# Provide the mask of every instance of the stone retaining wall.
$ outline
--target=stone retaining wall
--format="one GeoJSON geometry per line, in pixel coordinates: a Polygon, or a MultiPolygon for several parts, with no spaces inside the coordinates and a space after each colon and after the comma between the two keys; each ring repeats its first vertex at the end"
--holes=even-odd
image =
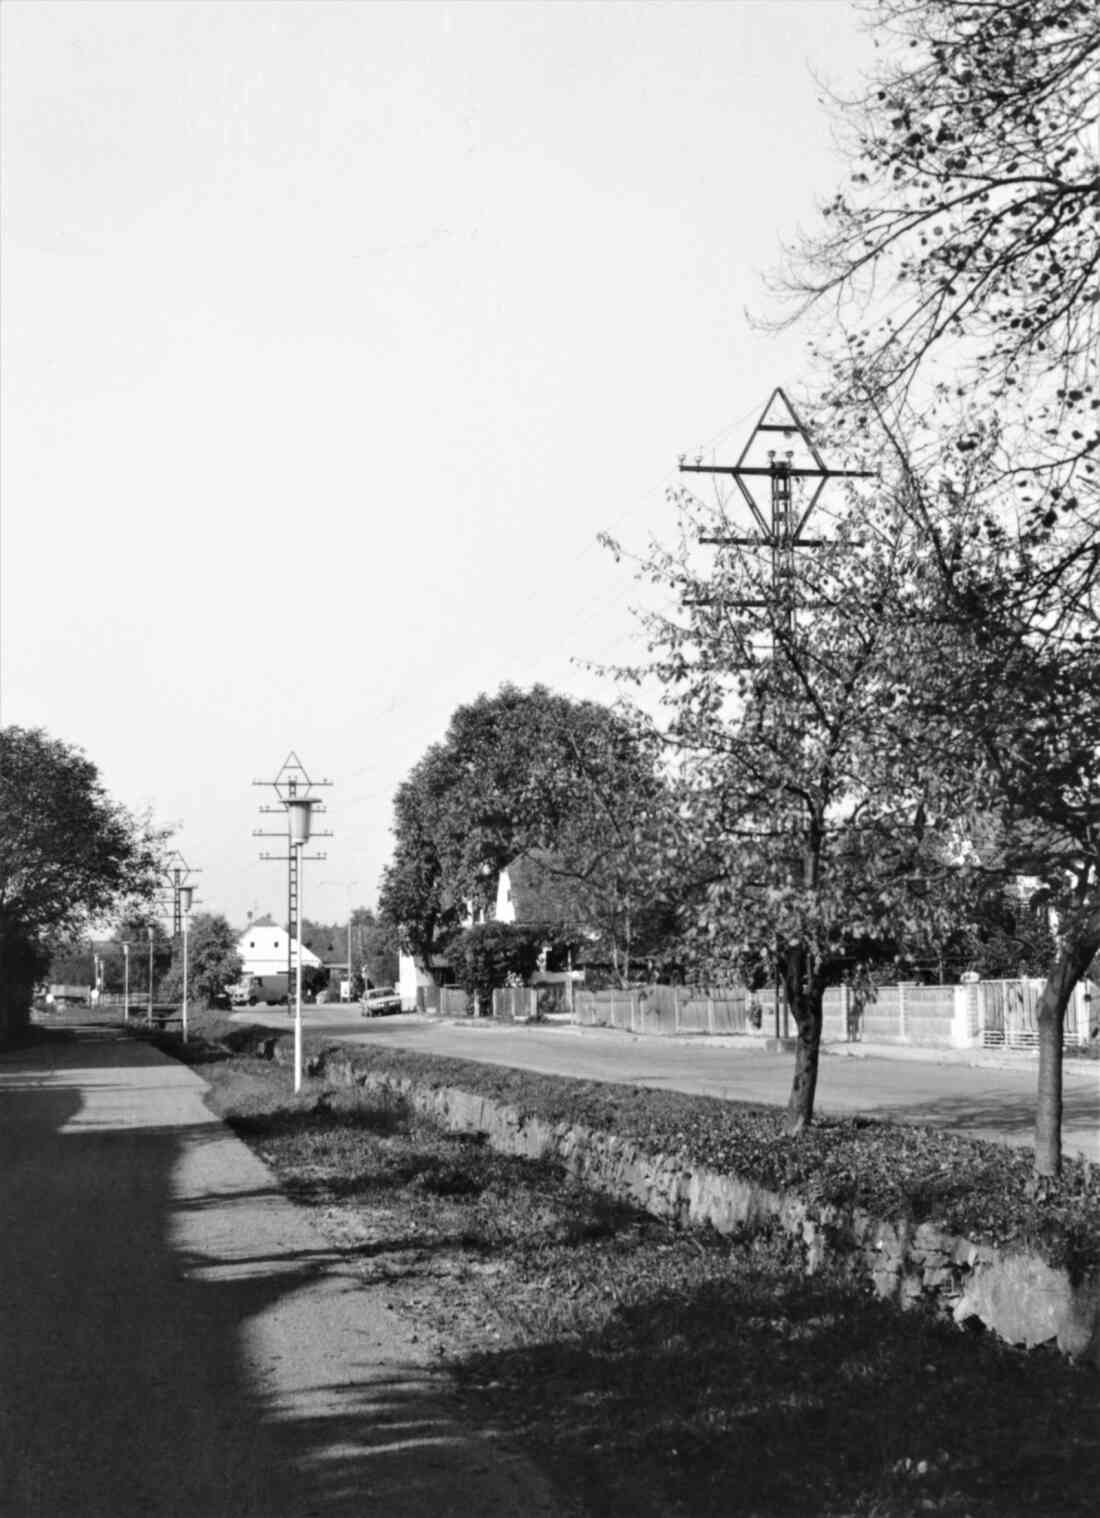
{"type": "MultiPolygon", "coordinates": [[[[1008,1253],[942,1232],[929,1223],[885,1222],[860,1209],[818,1205],[765,1189],[750,1180],[693,1164],[684,1156],[652,1153],[633,1140],[568,1124],[554,1124],[518,1108],[456,1087],[433,1088],[362,1066],[351,1048],[329,1048],[310,1064],[310,1072],[339,1085],[362,1087],[383,1101],[404,1104],[448,1131],[485,1134],[495,1150],[528,1159],[554,1159],[587,1184],[679,1225],[708,1225],[727,1237],[775,1225],[800,1242],[806,1271],[812,1274],[828,1259],[841,1259],[856,1277],[869,1281],[878,1296],[909,1306],[926,1299],[961,1325],[975,1319],[1007,1342],[1029,1348],[1053,1341],[1065,1355],[1100,1365],[1100,1274],[1074,1285],[1066,1272],[1025,1251],[1008,1253]]],[[[293,1058],[289,1039],[259,1035],[252,1048],[284,1064],[293,1058]]]]}

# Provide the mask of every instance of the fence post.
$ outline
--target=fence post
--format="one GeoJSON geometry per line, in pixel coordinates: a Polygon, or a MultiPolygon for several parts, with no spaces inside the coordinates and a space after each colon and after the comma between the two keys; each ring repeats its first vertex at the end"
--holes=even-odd
{"type": "Polygon", "coordinates": [[[971,1041],[969,1025],[970,987],[962,984],[949,988],[953,995],[953,1007],[950,1038],[951,1046],[958,1048],[966,1047],[971,1041]]]}
{"type": "Polygon", "coordinates": [[[898,995],[899,1037],[902,1042],[908,1041],[908,1032],[906,1012],[905,987],[903,983],[899,982],[897,987],[898,995]]]}
{"type": "Polygon", "coordinates": [[[673,990],[674,1033],[678,1034],[680,1030],[680,1016],[679,987],[674,983],[673,990]]]}
{"type": "Polygon", "coordinates": [[[714,1007],[711,989],[708,986],[707,995],[707,1022],[708,1034],[714,1035],[714,1007]]]}

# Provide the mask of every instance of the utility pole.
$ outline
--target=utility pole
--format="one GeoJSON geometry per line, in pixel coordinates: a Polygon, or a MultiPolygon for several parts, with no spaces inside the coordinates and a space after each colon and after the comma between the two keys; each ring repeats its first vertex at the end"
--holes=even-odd
{"type": "Polygon", "coordinates": [[[351,889],[358,885],[358,879],[349,881],[330,880],[319,882],[323,885],[343,885],[346,892],[347,914],[347,953],[346,957],[347,973],[348,1001],[351,1001],[353,955],[352,939],[353,927],[353,909],[351,903],[351,889]]]}
{"type": "Polygon", "coordinates": [[[873,471],[834,469],[827,466],[814,441],[782,388],[776,387],[735,464],[728,465],[679,462],[679,471],[732,477],[742,495],[759,530],[754,535],[700,536],[701,544],[715,546],[736,546],[771,550],[771,595],[766,598],[744,598],[732,604],[770,608],[774,630],[790,633],[794,626],[796,599],[795,550],[825,547],[829,539],[804,537],[804,530],[828,480],[839,478],[868,478],[873,471]],[[748,463],[758,438],[780,435],[787,444],[799,439],[812,461],[809,466],[795,463],[793,446],[784,449],[781,457],[777,448],[767,448],[767,464],[748,463]],[[766,518],[748,483],[756,477],[769,480],[770,515],[766,518]],[[796,509],[792,488],[794,481],[815,480],[817,484],[804,508],[796,509]]]}
{"type": "Polygon", "coordinates": [[[181,1037],[184,1044],[188,1043],[188,1029],[189,955],[188,938],[193,897],[193,887],[184,884],[180,889],[178,898],[182,916],[182,945],[183,949],[182,968],[181,1037]]]}
{"type": "Polygon", "coordinates": [[[174,940],[181,936],[183,912],[182,907],[182,892],[193,884],[191,876],[202,871],[194,869],[188,864],[179,849],[171,851],[165,863],[165,877],[172,894],[172,935],[174,940]]]}
{"type": "MultiPolygon", "coordinates": [[[[735,464],[727,465],[679,462],[679,471],[732,477],[748,507],[758,531],[750,535],[699,535],[703,545],[738,547],[770,551],[771,586],[769,596],[736,598],[731,604],[744,608],[757,607],[768,610],[774,646],[784,640],[789,644],[796,627],[797,593],[796,550],[824,547],[829,539],[805,537],[804,531],[827,483],[834,478],[871,478],[873,471],[830,468],[782,387],[775,388],[735,464]],[[753,479],[767,479],[769,486],[769,513],[766,517],[750,486],[753,479]],[[808,502],[796,506],[793,491],[794,481],[816,481],[808,502]],[[750,457],[759,457],[758,442],[782,437],[784,449],[766,448],[766,463],[750,463],[750,457]],[[795,463],[795,441],[809,457],[811,463],[795,463]]],[[[780,946],[777,942],[775,973],[775,1036],[780,1037],[780,1001],[781,997],[780,946]]],[[[789,1032],[789,1006],[784,996],[782,1018],[784,1038],[789,1032]]],[[[810,862],[807,854],[802,863],[808,881],[810,862]]]]}
{"type": "MultiPolygon", "coordinates": [[[[287,830],[273,831],[253,828],[254,837],[280,837],[287,840],[287,854],[260,853],[260,858],[265,861],[282,860],[288,864],[288,890],[287,1003],[289,1016],[291,987],[294,982],[294,946],[297,941],[299,972],[301,959],[300,866],[303,857],[313,860],[324,860],[327,854],[303,855],[302,846],[292,847],[287,830]]],[[[264,814],[280,814],[289,817],[293,809],[291,804],[299,800],[310,799],[313,788],[332,786],[331,780],[313,781],[295,752],[291,750],[273,780],[253,780],[252,785],[274,788],[280,804],[276,806],[262,806],[258,809],[264,814]]],[[[311,832],[311,837],[331,837],[331,832],[311,832]]],[[[319,810],[325,810],[318,799],[316,803],[319,810]]]]}

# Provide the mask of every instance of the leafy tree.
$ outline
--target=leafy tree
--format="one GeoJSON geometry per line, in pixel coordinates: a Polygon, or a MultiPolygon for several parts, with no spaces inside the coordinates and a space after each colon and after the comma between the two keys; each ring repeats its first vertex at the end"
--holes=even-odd
{"type": "Polygon", "coordinates": [[[168,970],[172,956],[171,940],[158,920],[142,912],[129,912],[110,937],[86,940],[51,939],[49,943],[49,979],[57,983],[91,984],[95,958],[100,962],[103,990],[117,995],[124,990],[125,977],[123,944],[128,942],[130,949],[130,980],[131,992],[139,988],[143,996],[148,989],[149,942],[148,931],[152,927],[154,935],[154,982],[168,970]]]}
{"type": "Polygon", "coordinates": [[[669,847],[681,824],[672,811],[672,791],[662,782],[642,795],[625,790],[610,794],[608,811],[589,819],[580,814],[562,832],[556,850],[532,852],[511,865],[513,873],[521,867],[529,887],[560,899],[560,907],[547,922],[571,927],[574,946],[590,961],[603,961],[610,965],[610,983],[626,987],[640,965],[678,975],[683,955],[682,914],[687,893],[679,870],[665,865],[675,851],[669,847]]]}
{"type": "Polygon", "coordinates": [[[1087,0],[881,0],[871,14],[883,45],[883,64],[862,99],[841,104],[842,117],[853,129],[851,182],[827,205],[823,231],[801,246],[790,282],[805,307],[832,301],[842,338],[828,347],[836,368],[834,437],[847,428],[893,445],[899,464],[896,498],[924,534],[920,594],[932,617],[916,614],[910,652],[924,662],[902,685],[931,745],[937,736],[971,757],[959,791],[995,812],[1003,829],[1002,868],[1036,876],[1042,885],[1034,907],[1050,910],[1057,923],[1040,1010],[1040,1064],[1036,1130],[1036,1170],[1051,1175],[1060,1165],[1062,1023],[1069,995],[1096,948],[1099,915],[1096,846],[1097,577],[1100,566],[1100,496],[1096,476],[1100,279],[1100,12],[1087,0]]]}
{"type": "Polygon", "coordinates": [[[1049,909],[1045,901],[1045,893],[1040,889],[1033,893],[1026,891],[1013,898],[1008,892],[1000,893],[999,912],[976,924],[969,965],[984,979],[1044,978],[1058,953],[1058,939],[1051,926],[1049,909]]]}
{"type": "MultiPolygon", "coordinates": [[[[373,986],[395,984],[398,974],[398,937],[393,926],[378,922],[373,912],[360,906],[351,913],[351,963],[353,980],[359,979],[373,986]]],[[[303,941],[306,947],[331,962],[348,964],[348,922],[325,924],[306,919],[303,926],[303,941]]]]}
{"type": "MultiPolygon", "coordinates": [[[[960,862],[954,779],[946,762],[931,768],[906,744],[894,718],[896,671],[905,636],[894,614],[894,585],[905,570],[906,542],[897,524],[887,521],[856,548],[849,528],[804,571],[804,610],[788,614],[773,593],[770,562],[742,548],[724,547],[701,573],[688,548],[652,550],[640,573],[681,594],[683,618],[650,615],[644,620],[653,663],[625,674],[655,676],[663,684],[669,737],[684,755],[678,814],[684,826],[669,862],[698,887],[689,935],[696,966],[713,979],[780,979],[797,1029],[795,1064],[787,1123],[797,1133],[813,1119],[824,990],[860,961],[931,948],[945,940],[970,892],[970,871],[960,862]]],[[[704,527],[725,538],[736,535],[720,510],[715,520],[684,495],[684,545],[704,527]]]]}
{"type": "MultiPolygon", "coordinates": [[[[208,913],[194,915],[188,935],[188,997],[212,1007],[222,997],[228,987],[241,977],[243,962],[237,950],[239,934],[222,915],[208,913]]],[[[160,987],[160,994],[168,1000],[182,999],[183,979],[183,935],[174,944],[172,963],[160,987]]]]}
{"type": "Polygon", "coordinates": [[[93,982],[93,961],[94,951],[89,940],[66,938],[50,938],[42,946],[46,956],[47,972],[50,981],[59,984],[91,986],[93,982]]]}
{"type": "Polygon", "coordinates": [[[436,816],[448,792],[451,776],[445,754],[437,747],[429,751],[400,786],[394,798],[394,856],[384,873],[379,899],[382,917],[400,936],[401,946],[426,968],[430,966],[437,940],[460,927],[465,910],[460,898],[444,889],[443,867],[434,831],[436,816]]]}
{"type": "Polygon", "coordinates": [[[78,750],[36,730],[7,726],[0,734],[0,1036],[28,1017],[33,985],[49,965],[49,940],[72,935],[131,900],[148,899],[158,884],[159,850],[163,837],[108,796],[93,763],[78,750]]]}
{"type": "Polygon", "coordinates": [[[995,817],[998,829],[995,869],[1003,880],[1027,876],[1038,883],[1028,909],[1052,915],[1058,924],[1044,969],[1046,982],[1038,1007],[1040,1055],[1035,1144],[1038,1174],[1055,1175],[1061,1166],[1061,1076],[1064,1015],[1070,996],[1100,948],[1100,623],[1094,601],[1076,593],[1051,606],[1052,566],[1063,546],[1008,529],[996,470],[987,465],[983,476],[981,449],[972,456],[964,489],[937,490],[936,481],[908,466],[905,448],[893,437],[901,468],[897,497],[914,528],[913,590],[904,597],[907,633],[896,691],[914,718],[911,741],[935,764],[945,745],[964,763],[955,765],[958,803],[995,817]]]}
{"type": "Polygon", "coordinates": [[[447,944],[447,954],[454,968],[457,981],[477,1003],[482,1016],[490,1010],[493,990],[515,982],[526,983],[538,966],[543,951],[547,946],[547,933],[543,928],[496,922],[487,922],[472,926],[457,935],[447,944]]]}
{"type": "Polygon", "coordinates": [[[785,285],[800,298],[800,311],[826,300],[833,305],[833,330],[846,336],[828,350],[838,363],[841,408],[853,415],[868,394],[891,413],[903,399],[936,389],[1001,420],[1012,442],[1005,468],[1037,497],[1037,521],[1045,514],[1096,513],[1098,300],[1100,293],[1100,12],[1090,0],[878,0],[867,9],[882,61],[862,96],[838,103],[839,127],[849,146],[853,167],[847,184],[825,205],[823,229],[800,246],[785,285]]]}
{"type": "Polygon", "coordinates": [[[143,995],[148,992],[149,960],[149,929],[153,931],[153,969],[154,991],[157,982],[169,969],[172,959],[172,940],[159,920],[148,913],[131,912],[124,917],[115,930],[112,941],[104,946],[106,983],[109,990],[122,991],[124,974],[122,945],[127,942],[130,947],[130,982],[131,994],[138,993],[143,995]]]}
{"type": "Polygon", "coordinates": [[[593,731],[574,753],[581,784],[577,785],[574,805],[556,828],[553,850],[538,854],[535,863],[545,878],[567,888],[576,922],[598,938],[588,951],[606,953],[618,984],[629,982],[632,962],[666,959],[677,952],[683,884],[679,872],[662,867],[680,827],[672,792],[663,773],[661,741],[653,725],[639,714],[621,713],[613,724],[593,731]]]}
{"type": "Polygon", "coordinates": [[[397,931],[392,924],[378,920],[372,912],[360,907],[352,913],[353,970],[363,979],[365,986],[388,986],[397,984],[399,971],[399,943],[397,931]]]}
{"type": "Polygon", "coordinates": [[[459,926],[469,910],[476,919],[484,917],[494,900],[500,871],[517,856],[541,850],[568,855],[571,874],[587,880],[592,896],[615,875],[611,859],[625,861],[634,845],[639,812],[659,791],[652,748],[628,718],[596,703],[573,701],[537,685],[527,692],[505,685],[495,697],[484,696],[454,712],[445,740],[431,748],[399,790],[395,801],[395,856],[382,882],[382,918],[399,926],[405,943],[426,966],[435,945],[459,926]]]}

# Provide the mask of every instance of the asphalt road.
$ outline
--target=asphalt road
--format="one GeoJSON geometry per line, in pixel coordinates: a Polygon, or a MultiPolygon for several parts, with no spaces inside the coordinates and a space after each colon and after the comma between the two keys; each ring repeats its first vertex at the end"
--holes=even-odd
{"type": "MultiPolygon", "coordinates": [[[[410,1015],[364,1020],[356,1009],[325,1005],[303,1011],[305,1032],[368,1043],[389,1044],[547,1073],[694,1092],[729,1100],[783,1106],[790,1090],[792,1055],[767,1053],[742,1041],[643,1037],[610,1030],[551,1024],[506,1026],[480,1020],[447,1022],[410,1015]]],[[[1032,1143],[1035,1102],[1035,1060],[1027,1055],[994,1063],[967,1064],[956,1057],[903,1058],[898,1052],[855,1058],[825,1053],[820,1066],[817,1106],[822,1113],[857,1113],[936,1126],[1018,1146],[1032,1143]]],[[[1080,1154],[1100,1164],[1100,1062],[1065,1062],[1063,1135],[1066,1154],[1080,1154]]],[[[239,1015],[238,1021],[264,1022],[284,1031],[293,1025],[286,1010],[260,1007],[239,1015]]]]}
{"type": "Polygon", "coordinates": [[[269,1170],[205,1108],[200,1076],[152,1048],[103,1029],[0,1055],[0,1514],[10,1518],[345,1518],[353,1515],[556,1518],[567,1511],[528,1464],[458,1418],[445,1377],[428,1363],[428,1350],[387,1307],[384,1287],[363,1285],[350,1255],[326,1242],[307,1214],[280,1194],[269,1170]]]}

